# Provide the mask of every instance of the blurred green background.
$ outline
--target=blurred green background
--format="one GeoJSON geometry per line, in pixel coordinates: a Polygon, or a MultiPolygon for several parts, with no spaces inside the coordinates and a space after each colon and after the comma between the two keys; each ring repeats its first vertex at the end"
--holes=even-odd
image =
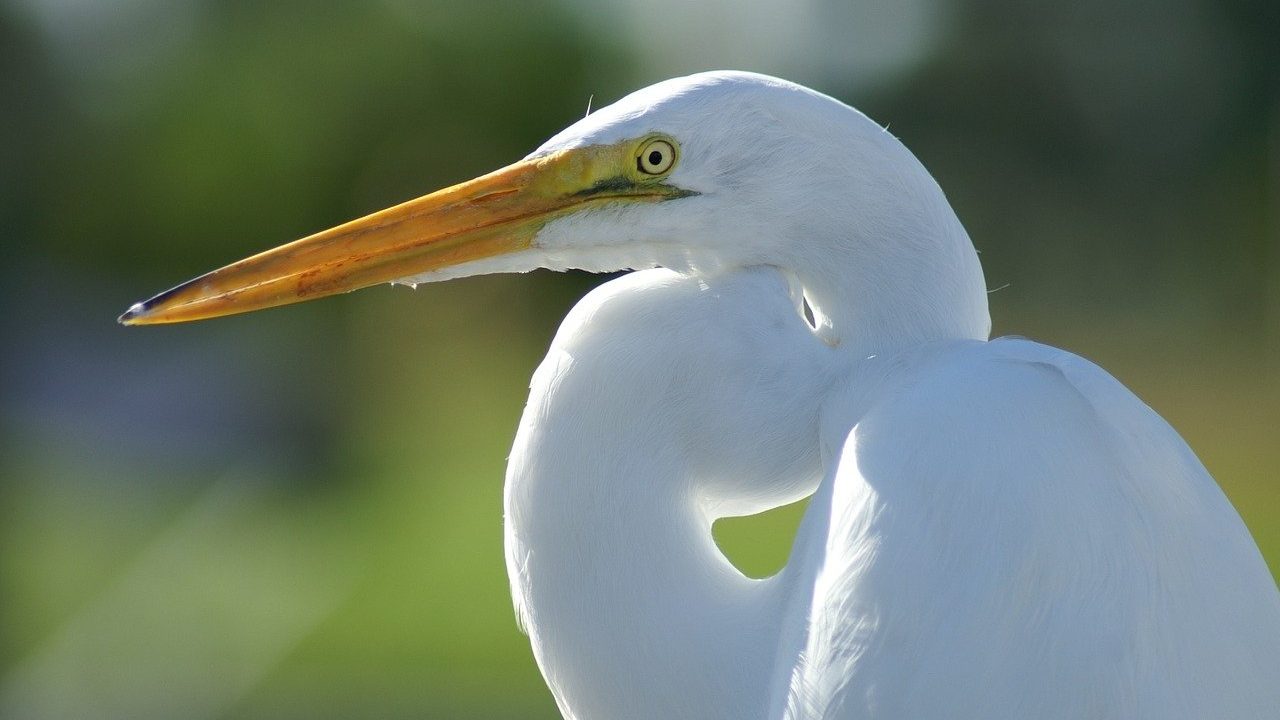
{"type": "MultiPolygon", "coordinates": [[[[667,76],[723,66],[780,74],[846,100],[892,128],[938,177],[983,254],[997,334],[1019,334],[1072,349],[1104,365],[1174,424],[1225,488],[1276,569],[1280,561],[1280,6],[1268,0],[1089,0],[1053,4],[971,0],[908,0],[891,4],[637,1],[252,2],[237,0],[12,0],[0,3],[0,603],[0,718],[556,718],[510,607],[501,549],[501,474],[530,376],[564,311],[602,277],[540,273],[363,293],[192,326],[123,329],[113,317],[140,297],[244,255],[511,162],[595,105],[667,76]]],[[[767,573],[783,561],[797,509],[716,527],[729,554],[751,573],[767,573]]]]}

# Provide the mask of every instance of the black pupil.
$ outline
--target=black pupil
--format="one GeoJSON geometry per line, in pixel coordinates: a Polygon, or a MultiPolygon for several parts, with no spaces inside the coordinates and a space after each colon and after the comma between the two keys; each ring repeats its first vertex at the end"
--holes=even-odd
{"type": "Polygon", "coordinates": [[[652,166],[657,167],[662,162],[663,156],[661,152],[657,150],[652,150],[648,156],[648,163],[652,166]]]}

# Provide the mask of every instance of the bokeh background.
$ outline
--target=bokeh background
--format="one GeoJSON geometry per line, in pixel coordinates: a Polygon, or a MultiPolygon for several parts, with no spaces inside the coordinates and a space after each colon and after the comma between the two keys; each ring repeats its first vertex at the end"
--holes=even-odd
{"type": "MultiPolygon", "coordinates": [[[[567,307],[602,278],[578,274],[479,278],[410,290],[381,288],[310,304],[189,326],[121,329],[113,318],[133,301],[228,261],[511,162],[586,111],[656,79],[726,66],[783,75],[849,101],[892,128],[938,177],[983,254],[997,334],[1021,334],[1075,350],[1107,367],[1182,431],[1241,511],[1274,568],[1280,567],[1280,23],[1280,4],[1266,0],[1095,0],[1031,4],[1006,0],[901,0],[897,3],[478,0],[263,3],[237,0],[0,0],[0,718],[556,718],[510,607],[501,551],[501,472],[530,375],[567,307]]],[[[766,574],[783,562],[798,508],[716,527],[726,551],[750,573],[766,574]]]]}

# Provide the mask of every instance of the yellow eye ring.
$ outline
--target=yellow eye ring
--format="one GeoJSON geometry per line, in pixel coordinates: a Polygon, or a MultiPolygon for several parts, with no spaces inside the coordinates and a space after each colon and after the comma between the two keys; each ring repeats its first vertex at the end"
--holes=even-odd
{"type": "Polygon", "coordinates": [[[676,149],[672,142],[665,139],[655,138],[643,144],[637,154],[636,159],[636,168],[641,174],[651,176],[661,175],[669,171],[674,165],[676,158],[676,149]]]}

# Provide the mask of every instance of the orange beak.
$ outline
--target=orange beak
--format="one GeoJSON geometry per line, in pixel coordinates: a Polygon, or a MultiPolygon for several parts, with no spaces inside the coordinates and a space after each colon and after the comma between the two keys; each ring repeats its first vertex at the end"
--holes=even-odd
{"type": "Polygon", "coordinates": [[[538,231],[551,220],[594,204],[623,201],[658,201],[691,194],[665,184],[638,180],[626,170],[631,162],[629,142],[616,145],[577,148],[528,159],[470,181],[450,187],[250,257],[201,276],[130,307],[118,320],[125,325],[172,323],[211,318],[308,300],[402,279],[475,260],[534,249],[538,231]]]}

